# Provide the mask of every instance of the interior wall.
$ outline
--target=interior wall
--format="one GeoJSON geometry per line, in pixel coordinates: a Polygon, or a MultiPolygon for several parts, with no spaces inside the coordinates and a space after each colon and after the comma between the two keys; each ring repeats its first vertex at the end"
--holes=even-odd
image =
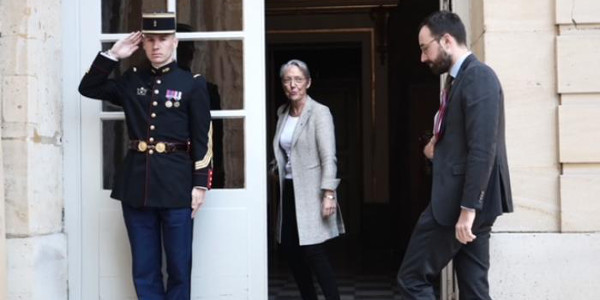
{"type": "MultiPolygon", "coordinates": [[[[284,16],[278,15],[268,15],[266,20],[267,30],[267,44],[297,43],[315,43],[319,44],[351,42],[360,44],[362,49],[362,64],[361,97],[359,104],[359,116],[356,121],[360,126],[356,135],[359,139],[355,147],[362,159],[344,165],[340,159],[344,155],[338,155],[338,171],[352,167],[360,180],[341,182],[358,186],[350,188],[360,192],[340,201],[348,234],[333,244],[330,250],[335,254],[335,265],[345,269],[358,267],[372,270],[386,268],[396,269],[398,264],[390,264],[390,222],[394,215],[387,209],[390,205],[389,168],[389,124],[388,67],[390,52],[385,46],[388,27],[384,25],[388,15],[385,11],[381,11],[377,18],[369,12],[317,14],[300,14],[284,16]]],[[[268,113],[271,128],[276,120],[272,108],[268,113]]],[[[271,85],[280,88],[278,83],[271,85]]]]}
{"type": "Polygon", "coordinates": [[[390,190],[391,210],[394,214],[392,235],[400,237],[395,242],[394,247],[402,256],[417,218],[430,200],[431,171],[430,163],[422,154],[422,149],[428,139],[427,135],[431,134],[433,125],[433,117],[439,105],[439,77],[432,74],[428,67],[420,62],[420,49],[418,45],[418,26],[427,15],[439,9],[439,0],[407,0],[399,2],[398,8],[389,17],[389,87],[389,109],[390,131],[389,135],[390,171],[390,184],[395,187],[390,190]]]}

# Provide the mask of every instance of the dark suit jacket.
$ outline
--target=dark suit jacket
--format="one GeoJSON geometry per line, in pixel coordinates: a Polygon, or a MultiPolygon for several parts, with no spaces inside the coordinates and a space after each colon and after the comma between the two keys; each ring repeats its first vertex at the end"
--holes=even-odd
{"type": "Polygon", "coordinates": [[[471,54],[464,61],[451,88],[444,124],[444,135],[436,144],[433,162],[433,176],[431,204],[435,220],[443,225],[454,225],[457,221],[462,206],[476,209],[478,217],[493,221],[495,217],[505,212],[512,212],[513,208],[505,142],[505,129],[503,92],[499,81],[494,71],[471,54]]]}

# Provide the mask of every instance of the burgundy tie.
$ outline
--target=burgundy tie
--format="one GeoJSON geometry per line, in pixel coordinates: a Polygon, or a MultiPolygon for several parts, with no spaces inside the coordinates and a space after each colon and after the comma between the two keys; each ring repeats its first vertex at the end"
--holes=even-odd
{"type": "Polygon", "coordinates": [[[438,113],[435,119],[434,128],[434,133],[436,141],[440,141],[443,136],[444,128],[443,124],[449,100],[450,89],[452,85],[453,77],[448,74],[445,81],[444,86],[441,92],[440,97],[440,106],[438,110],[438,113]]]}

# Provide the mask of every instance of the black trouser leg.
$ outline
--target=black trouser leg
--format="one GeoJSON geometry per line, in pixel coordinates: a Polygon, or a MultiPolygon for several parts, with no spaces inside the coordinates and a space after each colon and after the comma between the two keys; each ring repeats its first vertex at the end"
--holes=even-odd
{"type": "Polygon", "coordinates": [[[333,270],[329,261],[323,244],[299,246],[298,230],[296,217],[295,204],[295,200],[293,190],[293,182],[286,179],[284,187],[284,194],[282,212],[282,248],[286,256],[289,265],[300,291],[301,295],[304,300],[317,300],[317,295],[312,276],[314,272],[320,285],[324,295],[327,300],[338,300],[340,298],[333,270]]]}
{"type": "Polygon", "coordinates": [[[285,180],[282,211],[281,247],[297,284],[301,295],[304,300],[318,300],[310,269],[304,259],[304,255],[299,243],[293,187],[293,180],[285,180]]]}
{"type": "Polygon", "coordinates": [[[286,256],[287,261],[300,292],[302,299],[307,300],[318,300],[317,295],[313,280],[311,271],[308,265],[305,261],[303,252],[300,246],[295,247],[284,247],[284,251],[286,256]]]}
{"type": "Polygon", "coordinates": [[[403,300],[435,300],[436,298],[433,286],[433,282],[442,269],[449,262],[460,247],[460,243],[454,238],[454,227],[450,227],[440,226],[435,220],[432,214],[431,207],[429,205],[421,215],[416,225],[411,237],[397,278],[403,300]]]}
{"type": "Polygon", "coordinates": [[[435,221],[429,205],[420,217],[412,235],[403,261],[397,277],[403,299],[408,300],[432,300],[436,299],[433,288],[433,281],[450,260],[454,259],[454,267],[457,273],[460,299],[490,299],[487,276],[489,265],[489,243],[490,231],[494,220],[485,223],[481,218],[477,217],[473,225],[473,233],[478,237],[473,241],[463,246],[455,237],[455,226],[442,226],[435,221]]]}
{"type": "Polygon", "coordinates": [[[453,261],[457,276],[459,288],[459,300],[492,300],[489,294],[488,271],[490,266],[489,259],[489,244],[491,225],[481,227],[478,231],[473,233],[478,237],[474,241],[464,245],[458,253],[454,257],[453,261]]]}
{"type": "Polygon", "coordinates": [[[326,300],[339,300],[340,297],[334,272],[326,254],[325,244],[316,244],[314,245],[301,246],[306,261],[315,275],[324,295],[326,300]]]}

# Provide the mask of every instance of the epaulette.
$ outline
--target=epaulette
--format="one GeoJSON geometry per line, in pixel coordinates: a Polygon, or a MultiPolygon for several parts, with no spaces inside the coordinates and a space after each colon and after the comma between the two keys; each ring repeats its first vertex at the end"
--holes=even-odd
{"type": "Polygon", "coordinates": [[[200,74],[196,74],[192,77],[195,78],[197,78],[203,76],[200,74]]]}

